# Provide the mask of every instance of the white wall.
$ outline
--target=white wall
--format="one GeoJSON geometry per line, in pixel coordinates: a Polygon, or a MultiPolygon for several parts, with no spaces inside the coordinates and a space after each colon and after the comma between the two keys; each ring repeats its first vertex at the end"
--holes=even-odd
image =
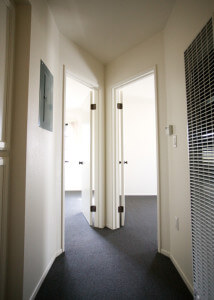
{"type": "Polygon", "coordinates": [[[187,122],[186,99],[185,83],[184,60],[184,52],[188,46],[206,23],[214,11],[214,1],[190,0],[188,1],[182,0],[177,1],[166,26],[164,33],[165,55],[166,84],[167,96],[167,113],[168,124],[173,124],[175,132],[178,137],[178,148],[172,148],[172,139],[169,138],[168,150],[169,158],[169,191],[170,213],[170,250],[172,257],[176,262],[178,266],[183,273],[185,279],[190,287],[192,284],[192,260],[191,237],[190,204],[190,192],[189,177],[188,156],[187,133],[187,122]],[[180,221],[180,228],[178,232],[175,228],[175,216],[179,217],[180,221]]]}
{"type": "Polygon", "coordinates": [[[161,218],[161,248],[169,252],[169,230],[168,189],[167,144],[167,140],[164,129],[166,122],[166,97],[165,93],[164,64],[163,34],[160,33],[143,43],[142,43],[119,57],[106,66],[106,136],[106,161],[107,177],[106,181],[107,193],[107,226],[112,228],[113,224],[112,177],[113,173],[112,148],[112,129],[111,125],[112,121],[112,109],[111,90],[112,86],[131,77],[148,70],[157,64],[157,87],[159,127],[159,132],[158,132],[160,143],[159,141],[160,151],[160,178],[161,218]]]}
{"type": "Polygon", "coordinates": [[[123,112],[124,134],[124,160],[129,162],[124,165],[124,175],[125,195],[157,195],[157,176],[156,153],[156,126],[155,103],[154,80],[154,76],[151,75],[130,84],[122,88],[123,94],[123,112]]]}
{"type": "Polygon", "coordinates": [[[45,1],[39,0],[32,0],[31,33],[30,58],[29,83],[28,104],[27,133],[26,185],[25,206],[25,237],[24,260],[24,271],[23,298],[27,300],[31,296],[43,273],[52,259],[54,259],[57,252],[61,247],[61,235],[60,231],[61,219],[61,160],[61,110],[62,104],[59,91],[59,83],[60,79],[59,68],[59,33],[54,20],[49,10],[45,1]],[[40,62],[41,58],[47,66],[54,77],[53,92],[53,132],[48,131],[38,127],[39,105],[40,69],[40,62]]]}

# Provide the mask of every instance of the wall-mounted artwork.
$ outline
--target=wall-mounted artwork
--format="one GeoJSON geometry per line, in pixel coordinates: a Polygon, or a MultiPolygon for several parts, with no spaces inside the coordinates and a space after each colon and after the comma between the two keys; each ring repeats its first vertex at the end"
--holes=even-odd
{"type": "Polygon", "coordinates": [[[40,127],[49,131],[53,131],[53,76],[47,67],[41,59],[40,66],[40,86],[39,107],[39,127],[40,127]]]}

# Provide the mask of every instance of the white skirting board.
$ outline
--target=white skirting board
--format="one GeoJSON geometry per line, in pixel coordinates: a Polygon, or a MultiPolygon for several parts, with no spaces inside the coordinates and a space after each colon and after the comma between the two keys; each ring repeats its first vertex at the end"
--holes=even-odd
{"type": "Polygon", "coordinates": [[[188,288],[192,295],[194,291],[193,286],[189,281],[186,276],[183,272],[176,260],[173,256],[173,255],[169,254],[171,253],[163,249],[161,249],[160,253],[170,258],[170,259],[180,275],[188,288]]]}
{"type": "Polygon", "coordinates": [[[30,298],[30,300],[36,299],[35,298],[45,278],[51,267],[57,256],[58,256],[63,253],[62,249],[60,249],[60,251],[59,249],[51,259],[49,263],[44,272],[39,281],[30,298]]]}

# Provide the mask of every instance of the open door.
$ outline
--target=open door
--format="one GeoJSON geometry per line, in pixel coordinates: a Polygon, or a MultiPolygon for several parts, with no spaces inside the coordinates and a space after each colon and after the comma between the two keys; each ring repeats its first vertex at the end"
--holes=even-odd
{"type": "Polygon", "coordinates": [[[122,90],[116,90],[116,123],[116,174],[117,172],[116,181],[116,198],[118,209],[118,215],[116,219],[117,221],[117,227],[124,226],[125,222],[125,205],[124,184],[124,162],[125,164],[124,157],[124,146],[123,125],[123,95],[122,90]]]}
{"type": "Polygon", "coordinates": [[[82,143],[81,147],[82,151],[82,161],[79,162],[82,166],[82,211],[85,217],[89,224],[98,227],[98,215],[97,211],[98,205],[97,206],[98,183],[98,165],[97,161],[98,153],[98,122],[97,105],[97,101],[98,93],[96,89],[93,89],[85,100],[83,105],[82,122],[82,143]]]}
{"type": "Polygon", "coordinates": [[[92,198],[92,178],[91,174],[92,166],[92,149],[91,145],[92,137],[91,114],[90,106],[92,102],[92,98],[93,96],[92,91],[90,91],[89,96],[85,98],[83,105],[82,112],[81,136],[81,153],[82,161],[78,162],[82,165],[82,211],[86,219],[91,226],[92,224],[91,212],[92,198]]]}

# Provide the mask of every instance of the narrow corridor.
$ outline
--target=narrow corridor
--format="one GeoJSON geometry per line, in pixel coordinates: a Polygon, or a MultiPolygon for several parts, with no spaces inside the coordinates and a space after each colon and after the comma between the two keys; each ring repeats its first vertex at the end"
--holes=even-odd
{"type": "Polygon", "coordinates": [[[118,230],[112,231],[108,229],[92,229],[87,223],[80,210],[80,193],[66,193],[65,235],[66,241],[66,252],[56,259],[44,282],[36,298],[37,300],[46,299],[46,300],[65,299],[107,299],[165,299],[193,299],[175,268],[169,259],[162,255],[157,253],[157,245],[156,232],[157,228],[156,219],[156,197],[132,197],[130,196],[126,198],[126,223],[125,227],[118,230]]]}

